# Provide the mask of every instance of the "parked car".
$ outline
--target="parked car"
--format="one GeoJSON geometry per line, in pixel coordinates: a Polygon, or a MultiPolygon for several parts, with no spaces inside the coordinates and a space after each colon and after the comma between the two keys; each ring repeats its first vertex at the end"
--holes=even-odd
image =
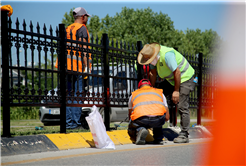
{"type": "MultiPolygon", "coordinates": [[[[59,125],[60,123],[60,108],[54,106],[50,106],[46,107],[47,106],[43,106],[39,108],[39,116],[40,120],[45,126],[52,125],[59,125]]],[[[81,108],[82,114],[82,118],[86,116],[90,113],[91,110],[87,107],[83,107],[81,108]]],[[[54,99],[53,101],[49,100],[46,102],[54,103],[58,102],[58,101],[54,99]]],[[[47,95],[50,96],[51,96],[51,91],[49,91],[47,95]]],[[[57,90],[57,88],[55,88],[54,91],[55,93],[57,90]]],[[[54,96],[58,96],[56,94],[56,92],[54,96]]],[[[45,101],[40,101],[43,102],[45,101]]]]}
{"type": "MultiPolygon", "coordinates": [[[[110,93],[121,94],[119,95],[127,93],[130,94],[131,90],[133,91],[133,89],[137,89],[137,81],[133,81],[122,79],[116,79],[110,78],[109,82],[110,86],[110,93]]],[[[39,115],[41,122],[45,125],[59,124],[60,120],[60,108],[54,107],[48,107],[42,106],[39,110],[39,115]]],[[[122,66],[114,67],[110,66],[110,73],[108,73],[112,76],[125,77],[132,77],[137,78],[137,76],[136,72],[132,67],[131,71],[130,71],[128,66],[122,66]]],[[[126,119],[128,115],[128,107],[111,107],[109,111],[110,111],[110,121],[113,122],[118,122],[122,121],[126,119]]],[[[99,90],[100,94],[102,91],[103,85],[102,87],[103,82],[102,81],[103,79],[99,77],[89,77],[89,90],[92,94],[92,92],[97,93],[99,90]]],[[[87,125],[84,118],[91,112],[91,107],[83,107],[81,108],[82,114],[81,119],[82,125],[83,127],[87,125]]],[[[98,75],[102,75],[102,68],[100,67],[94,67],[93,74],[98,75]]],[[[104,119],[104,108],[102,107],[103,108],[98,108],[100,113],[104,119]]],[[[51,91],[49,91],[47,95],[51,96],[51,91]]],[[[123,104],[127,105],[127,101],[123,104]]],[[[54,91],[57,91],[57,88],[55,88],[54,91]]],[[[117,105],[117,102],[113,103],[117,105]]],[[[89,101],[84,101],[85,103],[89,101]]]]}
{"type": "MultiPolygon", "coordinates": [[[[125,95],[126,93],[130,95],[132,91],[137,89],[137,81],[131,81],[128,79],[117,79],[109,78],[110,94],[115,93],[115,95],[120,94],[120,95],[124,94],[125,95]]],[[[120,66],[111,68],[110,69],[111,72],[110,73],[111,76],[127,78],[137,78],[137,74],[134,68],[129,68],[129,66],[120,66]]],[[[111,107],[109,108],[110,116],[110,122],[119,122],[124,120],[128,121],[128,107],[111,107]]],[[[96,85],[94,88],[94,92],[97,92],[98,88],[101,94],[102,90],[102,78],[100,81],[100,78],[98,82],[99,84],[99,89],[96,85]]],[[[104,107],[100,107],[102,108],[98,108],[100,113],[104,120],[104,107]]],[[[128,105],[128,100],[127,102],[121,103],[120,104],[128,105]]],[[[110,103],[116,105],[119,103],[117,102],[112,102],[110,103]]],[[[94,79],[96,79],[95,76],[94,79]]]]}

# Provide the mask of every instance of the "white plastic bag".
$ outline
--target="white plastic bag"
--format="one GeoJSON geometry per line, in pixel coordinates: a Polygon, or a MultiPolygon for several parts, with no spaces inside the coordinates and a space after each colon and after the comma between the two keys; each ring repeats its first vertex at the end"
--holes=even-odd
{"type": "Polygon", "coordinates": [[[98,108],[94,105],[92,108],[92,112],[88,115],[90,116],[85,117],[91,131],[94,141],[96,148],[105,149],[115,149],[115,146],[113,142],[109,137],[106,132],[106,129],[101,116],[97,109],[98,108]]]}

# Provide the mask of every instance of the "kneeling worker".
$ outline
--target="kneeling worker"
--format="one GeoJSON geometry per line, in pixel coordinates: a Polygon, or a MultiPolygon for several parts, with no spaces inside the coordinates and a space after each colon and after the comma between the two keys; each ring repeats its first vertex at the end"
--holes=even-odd
{"type": "Polygon", "coordinates": [[[169,120],[169,112],[165,96],[163,94],[163,90],[151,87],[150,81],[146,79],[142,79],[138,85],[138,90],[134,91],[130,97],[128,102],[129,114],[129,120],[130,120],[128,128],[128,133],[132,141],[137,145],[141,145],[145,144],[145,140],[148,134],[148,129],[153,127],[154,144],[162,144],[163,135],[162,128],[165,122],[169,120]]]}

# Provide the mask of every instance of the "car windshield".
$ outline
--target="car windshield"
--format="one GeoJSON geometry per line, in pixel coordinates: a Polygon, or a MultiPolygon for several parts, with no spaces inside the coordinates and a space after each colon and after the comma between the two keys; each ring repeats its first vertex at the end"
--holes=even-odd
{"type": "MultiPolygon", "coordinates": [[[[124,79],[114,79],[114,85],[113,85],[115,90],[118,89],[126,89],[127,85],[126,84],[126,80],[124,79]]],[[[126,78],[126,72],[124,71],[120,72],[118,72],[117,75],[117,77],[121,77],[126,78]]]]}
{"type": "MultiPolygon", "coordinates": [[[[132,88],[137,89],[137,81],[135,84],[135,81],[127,81],[127,79],[129,76],[127,76],[127,72],[125,71],[125,67],[122,68],[120,67],[116,68],[113,68],[115,69],[110,68],[109,73],[110,76],[112,76],[112,78],[110,78],[110,90],[112,87],[113,91],[120,91],[128,89],[131,84],[132,88]],[[127,84],[130,83],[130,85],[127,84]]],[[[99,67],[94,67],[92,72],[93,76],[89,76],[89,85],[95,87],[103,87],[104,83],[103,78],[104,80],[104,77],[99,77],[105,74],[103,68],[99,67]]],[[[133,72],[129,72],[130,77],[131,78],[136,78],[137,74],[136,75],[135,71],[131,71],[133,72]]],[[[128,71],[128,68],[127,69],[128,71]]]]}
{"type": "MultiPolygon", "coordinates": [[[[102,77],[89,77],[89,85],[91,86],[95,85],[93,86],[102,85],[102,77]]],[[[92,73],[94,75],[102,75],[102,71],[100,70],[93,70],[92,73]]]]}
{"type": "MultiPolygon", "coordinates": [[[[89,78],[89,85],[92,86],[92,85],[96,86],[100,85],[98,86],[102,86],[103,82],[103,81],[102,77],[97,77],[96,75],[103,75],[102,69],[100,67],[99,69],[95,68],[92,72],[93,76],[94,74],[95,76],[92,77],[91,75],[89,78]]],[[[112,70],[109,70],[109,73],[112,74],[112,70]]]]}

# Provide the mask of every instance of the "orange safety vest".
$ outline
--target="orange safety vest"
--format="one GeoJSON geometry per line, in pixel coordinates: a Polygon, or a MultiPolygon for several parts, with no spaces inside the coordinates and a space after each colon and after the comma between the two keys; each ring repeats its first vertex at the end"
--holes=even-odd
{"type": "Polygon", "coordinates": [[[166,112],[165,106],[163,102],[163,91],[162,89],[158,89],[146,86],[143,87],[133,92],[132,93],[132,108],[133,110],[130,117],[131,117],[131,120],[134,120],[140,117],[148,115],[155,116],[161,116],[165,114],[166,112]]]}
{"type": "MultiPolygon", "coordinates": [[[[78,65],[79,72],[82,72],[82,63],[81,52],[79,51],[77,51],[79,54],[78,58],[78,62],[77,62],[76,50],[73,50],[73,63],[71,66],[71,59],[72,59],[70,54],[71,50],[66,50],[68,51],[67,58],[67,69],[70,70],[71,70],[72,67],[71,67],[73,64],[73,71],[77,71],[77,63],[78,65]]],[[[72,40],[76,40],[76,34],[77,30],[78,30],[83,26],[87,27],[86,26],[85,24],[74,23],[70,25],[66,28],[67,35],[67,39],[71,39],[71,30],[72,32],[72,40]]],[[[88,29],[87,31],[88,39],[88,43],[90,43],[90,39],[88,29]]],[[[58,68],[58,58],[56,61],[55,67],[58,68]]],[[[89,66],[91,70],[92,65],[89,60],[89,66]]],[[[89,58],[91,61],[91,54],[89,54],[89,58]]],[[[70,41],[69,44],[71,44],[70,41]]],[[[88,48],[90,48],[89,45],[88,48]]]]}

